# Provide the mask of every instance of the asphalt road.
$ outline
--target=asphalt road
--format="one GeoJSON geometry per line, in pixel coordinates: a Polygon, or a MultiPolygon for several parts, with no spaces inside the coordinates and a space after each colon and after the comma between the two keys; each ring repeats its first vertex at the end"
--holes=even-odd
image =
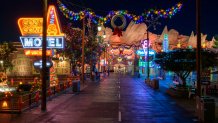
{"type": "Polygon", "coordinates": [[[40,112],[40,106],[24,112],[18,115],[16,114],[0,114],[0,123],[121,123],[186,123],[195,123],[195,117],[190,113],[179,106],[177,104],[172,98],[164,94],[159,90],[154,90],[149,87],[139,78],[134,78],[130,76],[119,74],[110,74],[110,76],[105,78],[100,82],[87,82],[87,87],[82,90],[79,94],[73,94],[69,92],[53,99],[47,103],[47,112],[40,112]]]}

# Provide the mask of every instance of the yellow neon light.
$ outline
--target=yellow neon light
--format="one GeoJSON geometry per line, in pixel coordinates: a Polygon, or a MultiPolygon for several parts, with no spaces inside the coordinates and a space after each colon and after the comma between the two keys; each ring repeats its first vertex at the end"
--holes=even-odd
{"type": "Polygon", "coordinates": [[[202,48],[206,48],[206,43],[204,42],[203,41],[202,48]]]}
{"type": "Polygon", "coordinates": [[[27,35],[41,35],[42,33],[42,27],[43,19],[41,18],[19,18],[18,21],[18,25],[21,32],[22,36],[27,35]]]}
{"type": "MultiPolygon", "coordinates": [[[[30,56],[42,56],[42,50],[24,50],[25,55],[30,56]]],[[[52,55],[52,51],[50,50],[46,50],[46,54],[47,56],[51,56],[52,55]]]]}
{"type": "MultiPolygon", "coordinates": [[[[41,18],[19,18],[18,21],[18,25],[21,32],[22,36],[33,35],[42,36],[43,24],[43,19],[41,18]]],[[[64,33],[61,32],[59,19],[58,18],[55,6],[51,5],[50,5],[48,9],[47,18],[47,36],[64,36],[64,33]]]]}
{"type": "Polygon", "coordinates": [[[48,9],[47,18],[47,26],[48,24],[47,30],[47,34],[50,35],[61,35],[65,36],[63,35],[65,34],[61,33],[60,24],[57,14],[56,9],[54,5],[50,5],[48,9]]]}
{"type": "Polygon", "coordinates": [[[3,101],[2,108],[8,108],[8,103],[5,101],[3,101]]]}

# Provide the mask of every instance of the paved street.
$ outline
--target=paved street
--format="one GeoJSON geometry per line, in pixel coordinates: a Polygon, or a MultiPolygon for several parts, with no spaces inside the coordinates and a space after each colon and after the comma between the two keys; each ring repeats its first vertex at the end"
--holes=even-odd
{"type": "Polygon", "coordinates": [[[3,123],[120,123],[118,122],[127,123],[193,123],[195,118],[191,113],[178,106],[176,102],[168,96],[163,93],[159,90],[154,90],[149,87],[143,83],[143,78],[134,78],[129,76],[116,74],[110,74],[110,77],[107,77],[100,82],[87,82],[87,87],[83,89],[80,94],[73,94],[69,92],[58,97],[53,99],[47,103],[47,113],[40,112],[40,106],[26,111],[19,115],[13,114],[0,114],[0,122],[3,123]]]}
{"type": "Polygon", "coordinates": [[[145,79],[141,78],[131,78],[126,76],[122,76],[124,77],[121,77],[121,100],[120,105],[121,103],[122,121],[124,123],[193,123],[196,118],[190,113],[186,111],[179,106],[177,104],[173,99],[159,90],[154,90],[151,88],[146,85],[148,84],[144,84],[143,80],[145,79]]]}

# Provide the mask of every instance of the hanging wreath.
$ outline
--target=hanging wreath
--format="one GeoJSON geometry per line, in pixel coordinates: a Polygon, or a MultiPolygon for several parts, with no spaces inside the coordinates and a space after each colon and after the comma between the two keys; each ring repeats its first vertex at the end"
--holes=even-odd
{"type": "Polygon", "coordinates": [[[111,20],[111,25],[115,30],[115,28],[124,29],[126,25],[126,18],[122,15],[118,14],[120,15],[114,15],[111,20]],[[120,18],[122,22],[122,25],[118,26],[115,24],[115,21],[119,18],[120,18]]]}
{"type": "Polygon", "coordinates": [[[111,20],[111,25],[114,29],[113,35],[118,35],[119,37],[122,36],[122,29],[124,29],[126,25],[126,18],[122,15],[117,14],[119,15],[114,15],[111,20]],[[115,22],[117,19],[118,18],[120,18],[122,22],[123,23],[119,26],[116,25],[115,22]]]}

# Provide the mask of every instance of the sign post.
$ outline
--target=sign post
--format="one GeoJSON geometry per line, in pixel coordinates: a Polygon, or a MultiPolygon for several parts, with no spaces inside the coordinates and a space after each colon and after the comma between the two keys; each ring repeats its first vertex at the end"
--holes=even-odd
{"type": "Polygon", "coordinates": [[[41,107],[41,111],[46,111],[46,80],[48,79],[46,79],[48,75],[47,76],[48,71],[47,73],[48,70],[46,66],[46,50],[47,46],[46,42],[47,36],[47,0],[44,0],[43,9],[43,34],[42,38],[43,36],[42,43],[42,70],[41,74],[42,72],[41,78],[42,76],[41,80],[42,78],[42,92],[41,107]]]}
{"type": "Polygon", "coordinates": [[[206,88],[209,84],[210,86],[210,70],[205,70],[207,71],[202,71],[201,76],[201,85],[204,87],[202,88],[201,86],[201,94],[204,96],[206,96],[206,88]]]}

